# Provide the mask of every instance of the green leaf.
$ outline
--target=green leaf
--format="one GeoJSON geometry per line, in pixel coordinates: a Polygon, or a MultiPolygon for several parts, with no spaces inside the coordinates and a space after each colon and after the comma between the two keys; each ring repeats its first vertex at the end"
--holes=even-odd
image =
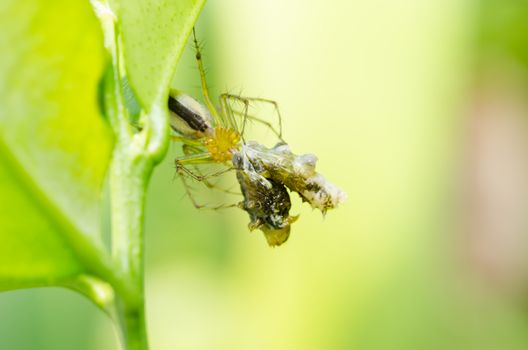
{"type": "Polygon", "coordinates": [[[97,87],[105,62],[101,31],[88,1],[80,0],[46,1],[30,0],[4,0],[0,8],[0,21],[2,29],[0,41],[0,158],[0,289],[5,289],[66,283],[83,272],[97,274],[105,269],[106,254],[101,243],[98,206],[102,185],[112,146],[112,136],[97,108],[97,87]]]}
{"type": "Polygon", "coordinates": [[[153,105],[166,95],[175,70],[176,65],[189,35],[205,0],[128,0],[122,1],[114,0],[121,31],[124,48],[125,65],[129,80],[142,106],[146,111],[150,111],[153,105]]]}

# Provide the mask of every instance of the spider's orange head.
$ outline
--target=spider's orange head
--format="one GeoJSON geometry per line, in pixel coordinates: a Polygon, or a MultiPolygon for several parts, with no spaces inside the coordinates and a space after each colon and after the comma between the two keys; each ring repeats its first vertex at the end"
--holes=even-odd
{"type": "Polygon", "coordinates": [[[240,140],[240,134],[234,130],[221,127],[216,127],[212,133],[211,136],[207,138],[204,144],[211,155],[211,158],[216,162],[220,162],[231,161],[233,153],[238,147],[240,140]]]}

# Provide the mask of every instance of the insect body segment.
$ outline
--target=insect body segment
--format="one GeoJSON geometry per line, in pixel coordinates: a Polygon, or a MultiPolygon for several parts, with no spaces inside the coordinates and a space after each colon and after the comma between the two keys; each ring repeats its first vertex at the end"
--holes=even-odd
{"type": "Polygon", "coordinates": [[[270,246],[278,246],[285,242],[289,237],[291,228],[290,224],[297,220],[297,216],[291,217],[289,213],[291,206],[290,196],[284,185],[271,179],[267,179],[255,172],[250,163],[248,163],[243,154],[237,153],[233,158],[233,164],[237,171],[237,177],[244,200],[238,205],[249,214],[250,219],[249,230],[259,229],[263,232],[267,241],[270,246]]]}
{"type": "Polygon", "coordinates": [[[312,154],[296,155],[292,152],[287,144],[279,143],[274,148],[269,149],[255,142],[249,142],[241,148],[244,153],[258,173],[265,177],[285,185],[290,191],[297,192],[305,202],[307,202],[314,208],[318,209],[324,214],[330,209],[336,208],[347,199],[346,193],[326,180],[322,175],[316,172],[316,156],[312,154]]]}

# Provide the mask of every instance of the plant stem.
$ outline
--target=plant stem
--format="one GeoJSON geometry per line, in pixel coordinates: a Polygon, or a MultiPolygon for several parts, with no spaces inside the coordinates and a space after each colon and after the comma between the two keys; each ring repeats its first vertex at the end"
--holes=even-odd
{"type": "Polygon", "coordinates": [[[148,349],[145,325],[144,294],[144,243],[143,239],[144,203],[146,190],[153,165],[151,161],[136,148],[134,142],[124,143],[118,141],[115,147],[110,176],[112,223],[112,253],[114,260],[126,283],[127,288],[116,297],[116,310],[124,349],[133,350],[144,350],[148,349]]]}
{"type": "Polygon", "coordinates": [[[128,276],[130,282],[134,285],[143,278],[143,234],[144,202],[150,169],[145,169],[147,161],[127,152],[127,145],[116,145],[110,176],[112,223],[112,254],[119,270],[128,276]]]}
{"type": "Polygon", "coordinates": [[[133,130],[129,122],[129,118],[122,91],[122,77],[127,74],[123,71],[121,43],[120,36],[116,28],[116,18],[106,1],[92,0],[95,11],[101,21],[105,35],[105,45],[112,56],[112,69],[106,74],[105,109],[116,139],[110,169],[112,256],[119,278],[113,285],[116,294],[111,316],[118,322],[121,342],[124,350],[148,350],[145,315],[144,296],[144,242],[143,238],[144,208],[145,197],[148,184],[154,165],[163,159],[168,146],[168,118],[166,108],[166,97],[160,96],[157,102],[153,102],[151,106],[144,106],[144,123],[142,131],[133,130]]]}
{"type": "Polygon", "coordinates": [[[120,338],[123,349],[132,350],[147,350],[148,346],[145,317],[145,312],[143,298],[138,305],[132,306],[118,301],[117,310],[118,322],[120,333],[120,338]]]}

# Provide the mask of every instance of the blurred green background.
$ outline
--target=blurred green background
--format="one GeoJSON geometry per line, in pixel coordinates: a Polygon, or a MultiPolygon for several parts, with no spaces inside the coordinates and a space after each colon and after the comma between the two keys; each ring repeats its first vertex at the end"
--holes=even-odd
{"type": "MultiPolygon", "coordinates": [[[[528,1],[499,0],[389,1],[333,1],[226,0],[207,2],[198,24],[198,33],[205,46],[204,58],[213,92],[235,91],[277,100],[282,108],[285,138],[296,153],[315,153],[319,157],[318,170],[348,193],[348,203],[324,217],[296,199],[291,213],[301,215],[287,244],[271,250],[260,232],[247,232],[247,214],[237,209],[215,212],[197,212],[185,196],[179,181],[174,180],[173,160],[178,146],[172,144],[167,157],[154,174],[147,201],[146,278],[149,338],[153,349],[525,349],[528,345],[528,267],[526,214],[528,207],[527,125],[528,1]]],[[[118,349],[111,322],[84,298],[70,291],[50,288],[2,293],[0,297],[0,349],[118,349]]],[[[195,96],[200,96],[199,81],[190,46],[180,63],[174,85],[195,96]]]]}

